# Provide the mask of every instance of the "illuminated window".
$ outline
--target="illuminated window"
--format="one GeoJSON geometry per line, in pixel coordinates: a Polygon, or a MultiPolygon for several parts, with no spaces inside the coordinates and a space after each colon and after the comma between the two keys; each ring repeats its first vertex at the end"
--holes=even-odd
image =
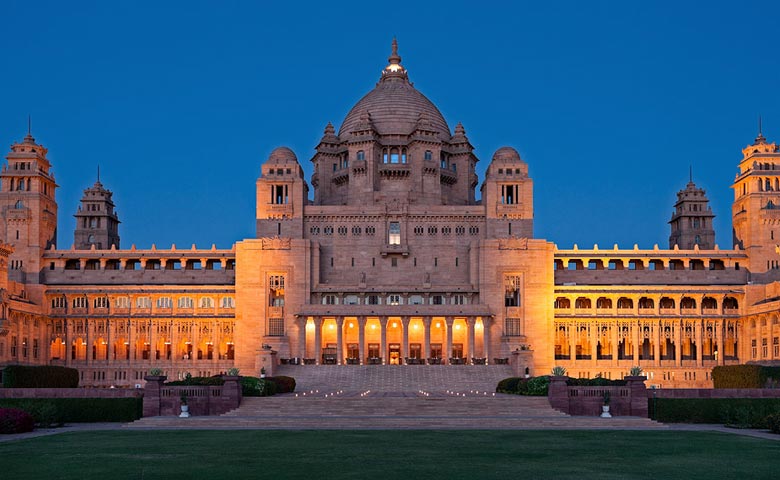
{"type": "Polygon", "coordinates": [[[389,232],[388,243],[391,245],[400,245],[401,241],[401,231],[399,222],[390,222],[389,227],[389,232]]]}

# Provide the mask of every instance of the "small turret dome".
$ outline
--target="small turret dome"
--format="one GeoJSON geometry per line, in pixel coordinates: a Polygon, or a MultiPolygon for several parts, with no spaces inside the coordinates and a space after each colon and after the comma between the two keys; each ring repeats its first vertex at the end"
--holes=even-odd
{"type": "Polygon", "coordinates": [[[298,165],[298,160],[296,154],[289,148],[284,146],[280,146],[273,150],[269,156],[267,164],[275,164],[279,165],[294,164],[298,165]]]}

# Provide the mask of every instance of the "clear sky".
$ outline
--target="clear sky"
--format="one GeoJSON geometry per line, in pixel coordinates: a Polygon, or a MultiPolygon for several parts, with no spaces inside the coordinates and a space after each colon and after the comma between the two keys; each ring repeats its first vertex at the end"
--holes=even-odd
{"type": "Polygon", "coordinates": [[[676,192],[686,185],[691,165],[695,182],[706,189],[716,216],[717,244],[731,248],[730,187],[743,147],[756,138],[758,116],[762,114],[765,137],[780,142],[780,61],[777,31],[780,2],[404,2],[284,2],[234,1],[138,2],[4,0],[0,5],[0,144],[4,150],[24,137],[30,113],[34,137],[48,148],[59,186],[59,247],[73,243],[73,216],[83,189],[94,183],[98,163],[103,184],[113,191],[120,217],[122,246],[189,246],[229,248],[235,241],[254,236],[255,182],[263,162],[276,146],[290,146],[310,177],[312,154],[329,120],[338,128],[353,103],[373,88],[387,62],[392,36],[398,36],[399,52],[415,86],[439,107],[451,127],[462,121],[479,158],[480,182],[494,151],[505,145],[514,146],[529,165],[535,188],[535,234],[568,249],[573,244],[648,248],[668,245],[668,225],[676,192]]]}

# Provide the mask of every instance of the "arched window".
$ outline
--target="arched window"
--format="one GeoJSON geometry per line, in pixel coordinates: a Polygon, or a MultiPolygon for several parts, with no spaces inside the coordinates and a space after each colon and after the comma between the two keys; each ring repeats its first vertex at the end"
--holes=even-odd
{"type": "Polygon", "coordinates": [[[357,152],[357,160],[365,160],[365,152],[362,150],[361,150],[357,152]]]}
{"type": "Polygon", "coordinates": [[[424,153],[424,160],[428,161],[432,160],[432,151],[428,150],[427,149],[424,153]]]}
{"type": "Polygon", "coordinates": [[[20,191],[24,190],[24,186],[25,184],[24,179],[19,179],[17,190],[21,190],[20,191]]]}
{"type": "Polygon", "coordinates": [[[580,297],[576,299],[575,304],[575,308],[582,309],[590,309],[591,307],[591,300],[587,298],[583,297],[580,297]]]}
{"type": "Polygon", "coordinates": [[[88,243],[93,244],[95,241],[95,236],[91,234],[88,237],[88,243]]]}
{"type": "Polygon", "coordinates": [[[608,298],[604,297],[599,297],[596,302],[597,308],[606,309],[611,309],[612,307],[612,300],[608,298]]]}
{"type": "Polygon", "coordinates": [[[18,209],[24,208],[24,205],[22,201],[20,200],[18,200],[15,205],[15,208],[18,209]]]}
{"type": "Polygon", "coordinates": [[[383,163],[388,163],[388,151],[387,149],[383,149],[383,163]]]}
{"type": "Polygon", "coordinates": [[[402,149],[401,158],[401,163],[406,164],[407,162],[407,152],[406,148],[404,148],[402,149]]]}
{"type": "Polygon", "coordinates": [[[398,148],[392,148],[390,151],[390,163],[395,164],[399,163],[400,161],[399,152],[398,148]]]}

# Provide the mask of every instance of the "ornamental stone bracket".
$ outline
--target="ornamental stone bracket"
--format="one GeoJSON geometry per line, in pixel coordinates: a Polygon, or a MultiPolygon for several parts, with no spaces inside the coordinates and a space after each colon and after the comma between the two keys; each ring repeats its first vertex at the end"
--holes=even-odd
{"type": "Polygon", "coordinates": [[[276,237],[270,237],[261,238],[261,250],[291,250],[291,238],[283,238],[278,236],[276,237]]]}

